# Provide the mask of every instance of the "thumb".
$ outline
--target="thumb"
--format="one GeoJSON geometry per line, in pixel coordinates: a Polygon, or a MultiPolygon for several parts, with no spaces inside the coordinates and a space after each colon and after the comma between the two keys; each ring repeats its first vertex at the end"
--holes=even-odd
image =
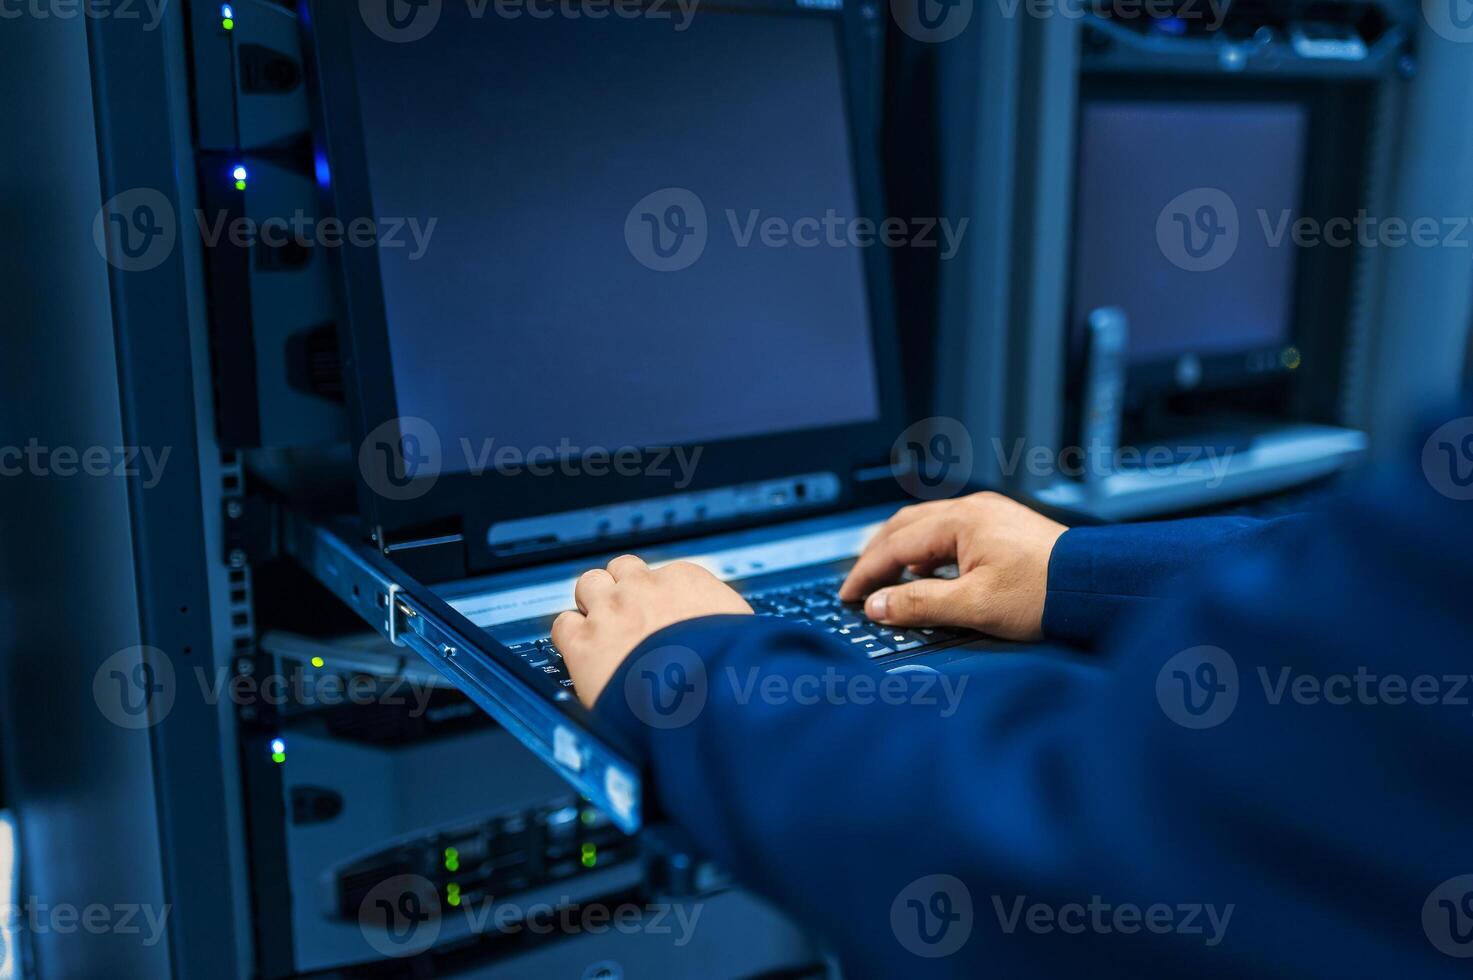
{"type": "Polygon", "coordinates": [[[871,595],[865,603],[865,613],[871,619],[882,624],[900,626],[965,626],[969,618],[966,611],[965,589],[960,580],[925,579],[882,589],[871,595]]]}

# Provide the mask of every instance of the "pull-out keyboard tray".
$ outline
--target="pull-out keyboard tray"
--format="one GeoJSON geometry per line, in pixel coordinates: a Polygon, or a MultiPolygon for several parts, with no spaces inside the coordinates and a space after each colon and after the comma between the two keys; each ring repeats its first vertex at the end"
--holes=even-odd
{"type": "Polygon", "coordinates": [[[379,633],[397,645],[411,648],[599,808],[627,833],[637,833],[644,820],[640,767],[626,746],[597,731],[592,716],[576,699],[550,685],[544,690],[530,681],[520,658],[370,546],[356,542],[351,528],[318,523],[291,513],[284,522],[283,541],[286,552],[379,633]]]}

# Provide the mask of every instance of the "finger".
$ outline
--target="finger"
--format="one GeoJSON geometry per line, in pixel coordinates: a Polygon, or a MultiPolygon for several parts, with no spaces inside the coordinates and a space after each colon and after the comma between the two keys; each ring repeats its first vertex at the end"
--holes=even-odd
{"type": "Polygon", "coordinates": [[[622,581],[631,575],[649,571],[647,563],[642,559],[634,555],[624,555],[613,559],[606,568],[615,581],[622,581]]]}
{"type": "Polygon", "coordinates": [[[596,568],[587,571],[580,576],[575,585],[574,596],[575,603],[579,611],[586,615],[598,604],[605,600],[616,584],[612,575],[606,569],[596,568]]]}
{"type": "Polygon", "coordinates": [[[866,549],[885,540],[897,531],[919,520],[936,516],[949,505],[952,501],[927,501],[903,507],[885,521],[866,544],[866,549]]]}
{"type": "Polygon", "coordinates": [[[558,616],[553,623],[550,635],[554,645],[566,657],[570,650],[577,656],[577,642],[582,630],[586,626],[587,620],[583,614],[575,611],[565,611],[558,616]]]}
{"type": "Polygon", "coordinates": [[[977,617],[969,607],[967,588],[959,581],[928,579],[883,589],[868,597],[865,607],[866,616],[877,622],[893,626],[968,626],[977,617]]]}
{"type": "Polygon", "coordinates": [[[933,567],[949,563],[954,559],[956,551],[955,522],[948,516],[938,515],[906,525],[878,543],[872,543],[859,558],[841,587],[839,595],[843,601],[854,601],[878,587],[893,582],[903,569],[911,565],[933,567]]]}

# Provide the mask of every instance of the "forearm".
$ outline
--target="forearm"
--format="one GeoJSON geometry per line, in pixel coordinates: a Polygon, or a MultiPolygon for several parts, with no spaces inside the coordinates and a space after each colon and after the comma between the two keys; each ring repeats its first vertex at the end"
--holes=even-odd
{"type": "MultiPolygon", "coordinates": [[[[1055,797],[1048,786],[1057,777],[1071,784],[1086,776],[1072,759],[1070,728],[1059,721],[1085,709],[1104,673],[1099,668],[1057,659],[999,658],[983,676],[891,675],[853,657],[817,631],[765,620],[698,620],[662,632],[637,650],[601,696],[595,711],[648,753],[653,792],[668,817],[683,826],[705,853],[738,874],[744,884],[801,914],[821,935],[844,937],[846,958],[888,976],[906,965],[925,965],[899,948],[888,923],[892,901],[910,882],[938,872],[984,881],[1022,895],[1063,852],[1058,829],[1087,823],[1092,803],[1074,792],[1055,797]],[[651,725],[652,695],[641,675],[667,676],[660,650],[671,650],[702,708],[672,728],[651,725]],[[705,677],[690,668],[697,656],[705,677]]],[[[974,894],[978,916],[985,912],[983,895],[974,894]]]]}
{"type": "Polygon", "coordinates": [[[1317,520],[1313,515],[1297,515],[1269,520],[1230,517],[1073,528],[1058,539],[1050,556],[1043,628],[1048,638],[1087,647],[1099,643],[1107,631],[1132,611],[1150,608],[1179,592],[1183,582],[1209,569],[1289,547],[1317,520]]]}

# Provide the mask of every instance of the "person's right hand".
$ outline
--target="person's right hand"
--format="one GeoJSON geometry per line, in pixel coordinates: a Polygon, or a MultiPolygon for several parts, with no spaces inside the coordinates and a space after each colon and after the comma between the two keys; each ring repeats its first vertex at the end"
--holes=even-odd
{"type": "Polygon", "coordinates": [[[922,503],[901,509],[874,535],[838,592],[843,601],[856,601],[867,595],[865,614],[874,621],[893,626],[953,626],[973,629],[1006,639],[1035,640],[1041,638],[1050,557],[1055,543],[1067,528],[1002,495],[985,491],[959,499],[922,503]],[[924,576],[954,561],[960,573],[955,580],[927,578],[901,585],[891,585],[905,569],[924,576]]]}

